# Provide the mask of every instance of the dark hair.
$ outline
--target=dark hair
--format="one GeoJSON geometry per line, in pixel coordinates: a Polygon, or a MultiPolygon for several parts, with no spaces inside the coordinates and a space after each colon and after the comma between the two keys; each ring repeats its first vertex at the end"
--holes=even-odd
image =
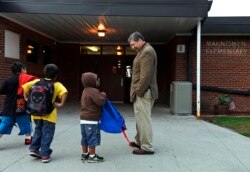
{"type": "Polygon", "coordinates": [[[46,78],[55,79],[56,79],[57,76],[59,72],[59,68],[54,64],[48,64],[44,67],[43,71],[46,78]]]}
{"type": "Polygon", "coordinates": [[[14,62],[11,68],[14,75],[15,74],[21,73],[22,69],[26,69],[26,66],[23,64],[19,62],[14,62]]]}
{"type": "Polygon", "coordinates": [[[143,36],[140,32],[135,32],[131,34],[128,39],[129,43],[131,40],[138,42],[136,41],[139,41],[140,38],[142,41],[146,41],[145,40],[143,36]]]}

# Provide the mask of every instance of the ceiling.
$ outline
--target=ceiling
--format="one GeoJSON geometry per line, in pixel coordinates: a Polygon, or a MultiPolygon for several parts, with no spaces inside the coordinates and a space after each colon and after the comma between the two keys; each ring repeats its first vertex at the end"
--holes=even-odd
{"type": "Polygon", "coordinates": [[[18,1],[7,0],[3,1],[0,0],[0,15],[17,23],[49,37],[58,42],[69,43],[81,43],[86,44],[93,43],[102,44],[127,43],[127,39],[130,34],[135,31],[138,31],[142,33],[147,41],[153,43],[166,43],[177,34],[190,34],[196,26],[198,21],[206,17],[209,10],[208,0],[153,0],[155,1],[148,0],[144,1],[140,0],[135,1],[133,0],[110,0],[104,2],[100,0],[73,0],[69,2],[65,0],[58,1],[54,0],[40,2],[32,0],[18,1]],[[106,28],[106,37],[97,37],[97,27],[101,22],[106,28]]]}
{"type": "Polygon", "coordinates": [[[38,14],[28,14],[10,13],[8,14],[3,14],[2,16],[7,18],[29,28],[49,37],[53,39],[58,42],[93,43],[122,43],[127,42],[127,39],[130,33],[137,31],[141,32],[145,37],[148,42],[160,43],[164,43],[168,42],[171,38],[177,34],[187,34],[191,32],[191,30],[195,28],[199,19],[200,18],[169,17],[147,17],[107,16],[103,17],[93,16],[67,15],[60,15],[38,14]],[[97,32],[99,23],[103,23],[106,28],[106,37],[98,37],[97,32]]]}

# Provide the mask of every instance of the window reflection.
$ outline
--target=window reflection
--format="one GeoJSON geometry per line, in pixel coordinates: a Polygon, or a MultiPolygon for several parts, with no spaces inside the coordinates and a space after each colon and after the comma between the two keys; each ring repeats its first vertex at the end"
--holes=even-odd
{"type": "Polygon", "coordinates": [[[101,55],[101,46],[80,46],[80,54],[87,55],[101,55]]]}
{"type": "Polygon", "coordinates": [[[85,55],[115,55],[119,56],[124,55],[136,55],[136,51],[132,49],[129,45],[104,45],[100,46],[94,45],[89,46],[85,45],[81,45],[83,46],[80,46],[80,54],[85,55]]]}

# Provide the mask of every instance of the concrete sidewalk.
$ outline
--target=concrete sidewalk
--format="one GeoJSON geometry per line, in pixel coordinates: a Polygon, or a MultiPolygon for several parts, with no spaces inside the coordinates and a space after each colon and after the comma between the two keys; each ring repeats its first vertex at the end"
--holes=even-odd
{"type": "MultiPolygon", "coordinates": [[[[153,112],[153,117],[154,143],[156,150],[154,155],[133,155],[131,150],[122,134],[109,134],[102,132],[102,139],[101,146],[97,147],[97,153],[105,158],[105,162],[96,164],[86,163],[82,163],[80,159],[81,151],[80,142],[79,111],[79,103],[68,103],[66,107],[62,108],[59,112],[59,116],[54,140],[51,147],[54,151],[52,155],[52,161],[46,164],[28,155],[28,146],[24,146],[24,137],[17,137],[18,129],[15,128],[11,136],[4,136],[0,141],[0,172],[50,172],[54,171],[67,172],[76,172],[80,171],[97,172],[175,172],[250,172],[250,139],[229,130],[211,124],[201,120],[196,120],[195,116],[177,116],[169,114],[169,109],[162,106],[155,106],[153,112]]],[[[134,120],[132,105],[115,105],[120,113],[124,116],[128,130],[127,131],[128,136],[132,141],[135,133],[135,118],[134,120]]]]}

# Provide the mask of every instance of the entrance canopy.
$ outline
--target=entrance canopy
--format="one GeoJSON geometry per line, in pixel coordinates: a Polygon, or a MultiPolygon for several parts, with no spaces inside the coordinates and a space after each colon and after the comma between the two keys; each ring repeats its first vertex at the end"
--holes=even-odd
{"type": "Polygon", "coordinates": [[[229,35],[227,36],[234,35],[250,35],[250,17],[208,17],[203,24],[202,31],[203,34],[204,32],[204,35],[229,35]]]}
{"type": "Polygon", "coordinates": [[[202,20],[205,16],[206,18],[212,2],[211,0],[136,0],[110,0],[106,1],[100,0],[71,0],[70,2],[66,0],[56,1],[58,0],[48,0],[41,2],[34,0],[24,0],[16,1],[8,0],[2,1],[0,0],[0,15],[38,32],[39,32],[59,42],[92,43],[98,43],[102,44],[107,43],[126,43],[128,35],[135,31],[139,31],[145,36],[147,41],[154,43],[167,43],[171,38],[177,34],[189,34],[196,26],[198,20],[202,20]],[[97,36],[98,25],[102,23],[105,27],[106,36],[101,38],[97,36]]]}

